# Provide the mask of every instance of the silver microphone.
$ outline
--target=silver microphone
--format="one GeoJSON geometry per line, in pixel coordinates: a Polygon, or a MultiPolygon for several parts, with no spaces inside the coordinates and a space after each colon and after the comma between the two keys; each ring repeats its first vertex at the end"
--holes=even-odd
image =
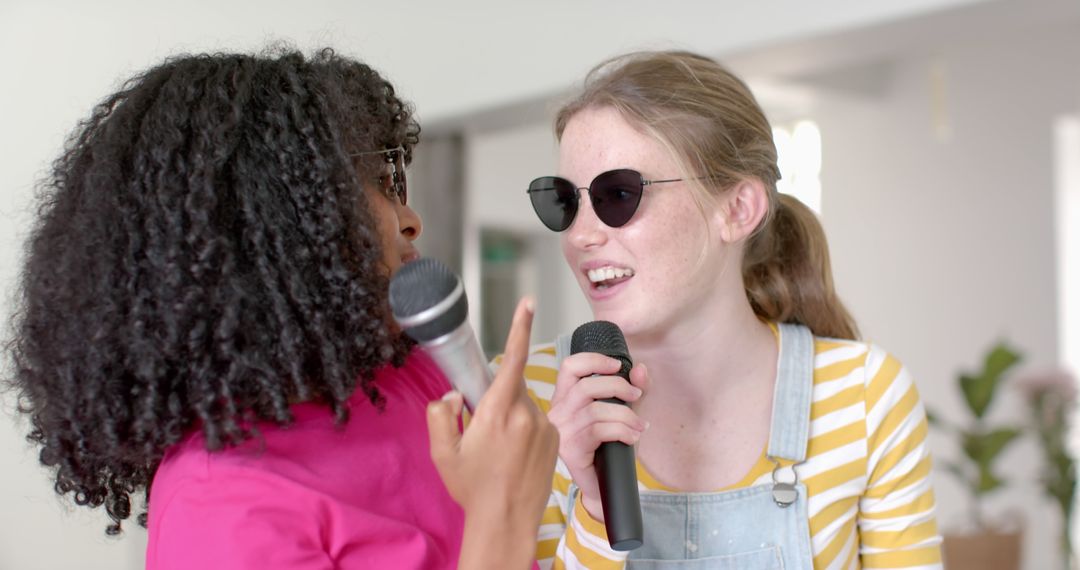
{"type": "Polygon", "coordinates": [[[461,392],[469,409],[473,410],[493,381],[493,375],[468,320],[468,302],[461,279],[442,263],[435,259],[423,258],[403,265],[390,280],[389,299],[394,319],[407,335],[414,339],[434,360],[457,391],[461,392]]]}

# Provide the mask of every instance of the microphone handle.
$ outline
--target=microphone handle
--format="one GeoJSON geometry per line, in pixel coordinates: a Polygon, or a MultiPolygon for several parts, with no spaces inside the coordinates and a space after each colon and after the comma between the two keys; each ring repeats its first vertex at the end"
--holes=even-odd
{"type": "MultiPolygon", "coordinates": [[[[630,551],[643,545],[643,524],[637,478],[634,448],[622,442],[605,442],[600,445],[595,454],[594,461],[598,478],[599,490],[609,543],[615,551],[630,551]]],[[[600,401],[628,406],[626,402],[616,398],[601,399],[600,401]]]]}
{"type": "Polygon", "coordinates": [[[487,363],[485,356],[467,319],[457,328],[443,336],[428,342],[419,343],[438,365],[455,389],[463,394],[465,403],[470,412],[474,410],[483,395],[493,382],[493,374],[487,363]]]}

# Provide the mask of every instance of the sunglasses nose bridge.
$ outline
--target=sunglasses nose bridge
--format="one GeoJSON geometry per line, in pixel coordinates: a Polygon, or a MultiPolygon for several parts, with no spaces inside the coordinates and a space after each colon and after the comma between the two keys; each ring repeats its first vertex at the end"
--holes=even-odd
{"type": "MultiPolygon", "coordinates": [[[[579,199],[579,203],[575,217],[564,233],[566,241],[574,248],[578,250],[589,250],[602,245],[607,242],[610,227],[599,217],[591,200],[579,199]]],[[[578,188],[578,194],[582,190],[588,190],[588,188],[578,188]]]]}
{"type": "Polygon", "coordinates": [[[606,225],[599,216],[596,211],[596,203],[591,192],[591,188],[587,187],[580,187],[575,189],[578,199],[578,206],[573,225],[578,225],[582,218],[583,211],[588,210],[587,216],[592,218],[588,224],[593,224],[606,225]],[[583,191],[587,193],[588,199],[581,195],[583,191]]]}
{"type": "Polygon", "coordinates": [[[594,197],[592,185],[588,187],[581,187],[574,189],[580,202],[582,199],[582,192],[587,193],[589,205],[595,210],[595,207],[598,199],[594,197]]]}

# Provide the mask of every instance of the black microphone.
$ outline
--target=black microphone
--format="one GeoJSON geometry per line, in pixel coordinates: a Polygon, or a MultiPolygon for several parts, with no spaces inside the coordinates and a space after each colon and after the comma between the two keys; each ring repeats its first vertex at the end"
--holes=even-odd
{"type": "Polygon", "coordinates": [[[423,258],[403,265],[390,280],[389,301],[394,318],[406,334],[415,340],[432,357],[455,388],[463,394],[466,405],[473,410],[493,381],[493,375],[468,320],[468,303],[461,280],[447,266],[435,259],[423,258]]]}
{"type": "MultiPolygon", "coordinates": [[[[599,489],[609,543],[615,551],[630,551],[643,545],[643,525],[637,481],[634,448],[624,443],[616,441],[602,443],[596,452],[594,461],[598,477],[599,489]]],[[[613,323],[605,321],[593,321],[580,326],[574,332],[571,339],[571,354],[586,352],[598,353],[618,360],[622,363],[617,375],[628,381],[632,363],[622,331],[613,323]]],[[[600,401],[624,405],[629,405],[618,398],[608,398],[600,401]]]]}

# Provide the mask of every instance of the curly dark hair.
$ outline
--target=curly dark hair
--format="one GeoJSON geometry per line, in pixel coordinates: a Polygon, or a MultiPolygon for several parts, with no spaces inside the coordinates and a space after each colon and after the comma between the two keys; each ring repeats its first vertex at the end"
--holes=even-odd
{"type": "Polygon", "coordinates": [[[301,401],[325,402],[340,423],[347,420],[346,400],[359,388],[378,406],[383,402],[373,383],[373,371],[389,362],[401,366],[410,344],[389,326],[387,271],[382,264],[379,238],[362,188],[384,168],[380,154],[350,157],[351,153],[404,146],[407,160],[420,135],[410,107],[374,69],[325,49],[310,57],[278,46],[260,54],[207,54],[172,58],[126,82],[120,91],[101,102],[73,133],[47,179],[38,186],[38,217],[29,239],[7,350],[14,364],[11,382],[32,425],[28,439],[41,446],[40,463],[55,469],[55,491],[91,508],[104,504],[111,521],[106,533],[117,534],[131,513],[131,496],[141,489],[148,499],[150,481],[166,450],[193,429],[203,430],[208,450],[236,444],[256,435],[255,421],[291,423],[290,404],[301,401]]]}

